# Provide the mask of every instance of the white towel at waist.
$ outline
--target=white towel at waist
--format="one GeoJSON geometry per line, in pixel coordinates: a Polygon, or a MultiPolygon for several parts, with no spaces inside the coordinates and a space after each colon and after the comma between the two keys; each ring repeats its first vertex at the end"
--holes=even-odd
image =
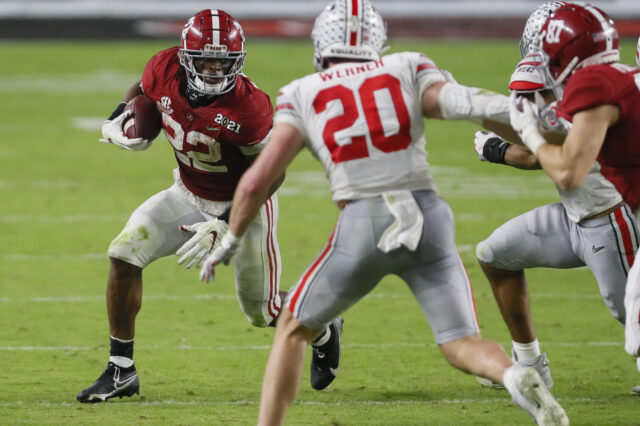
{"type": "Polygon", "coordinates": [[[424,219],[421,211],[410,190],[386,191],[382,195],[387,207],[394,217],[394,221],[383,233],[377,245],[380,250],[386,253],[390,251],[398,248],[402,245],[406,246],[410,251],[415,251],[421,238],[424,219]]]}

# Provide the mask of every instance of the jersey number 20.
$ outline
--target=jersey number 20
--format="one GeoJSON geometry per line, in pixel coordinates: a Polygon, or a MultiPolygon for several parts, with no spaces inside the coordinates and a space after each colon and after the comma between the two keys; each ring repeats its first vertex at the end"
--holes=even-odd
{"type": "Polygon", "coordinates": [[[369,156],[365,135],[352,136],[349,143],[340,145],[336,142],[335,133],[351,127],[359,117],[357,101],[359,101],[365,116],[372,145],[385,153],[406,149],[411,142],[410,129],[411,125],[409,113],[405,104],[399,80],[389,74],[383,74],[364,80],[357,93],[342,85],[334,86],[320,91],[314,100],[313,106],[317,114],[325,111],[329,102],[339,100],[343,107],[343,114],[332,118],[327,121],[323,131],[323,139],[330,152],[334,163],[352,160],[369,156]],[[385,134],[379,109],[375,97],[375,91],[386,90],[391,98],[399,128],[396,134],[390,135],[385,134]]]}

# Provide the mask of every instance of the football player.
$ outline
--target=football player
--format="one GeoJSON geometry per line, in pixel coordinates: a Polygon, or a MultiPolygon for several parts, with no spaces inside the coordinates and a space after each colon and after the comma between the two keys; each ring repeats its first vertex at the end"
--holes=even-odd
{"type": "MultiPolygon", "coordinates": [[[[144,201],[132,214],[123,230],[111,243],[108,250],[111,264],[107,288],[107,306],[110,329],[110,356],[106,370],[92,385],[77,394],[79,402],[98,402],[139,393],[139,381],[133,359],[135,319],[141,306],[143,269],[155,260],[177,252],[186,267],[199,264],[212,246],[217,245],[227,228],[225,216],[240,178],[268,142],[272,128],[273,108],[269,97],[241,72],[245,61],[245,40],[241,26],[232,16],[222,10],[208,9],[197,13],[186,22],[181,37],[181,45],[161,51],[151,58],[143,71],[142,78],[127,91],[122,102],[103,126],[103,141],[130,150],[145,150],[152,142],[141,138],[129,139],[123,134],[123,124],[132,113],[123,111],[127,101],[140,94],[150,97],[161,114],[163,130],[174,151],[178,166],[173,173],[175,184],[144,201]]],[[[258,327],[273,326],[281,308],[280,287],[281,261],[277,238],[278,200],[274,192],[282,180],[280,176],[262,201],[259,213],[251,222],[234,263],[235,269],[236,294],[242,310],[251,324],[258,327]]],[[[311,377],[313,388],[325,388],[336,376],[331,369],[337,363],[341,322],[336,320],[314,348],[311,377]]]]}
{"type": "Polygon", "coordinates": [[[382,17],[368,0],[334,0],[316,19],[312,32],[317,72],[294,81],[282,88],[277,100],[275,125],[271,142],[241,179],[235,194],[230,217],[230,227],[221,244],[207,259],[201,271],[201,279],[213,279],[216,265],[229,260],[240,243],[270,186],[305,145],[325,167],[335,203],[342,211],[327,244],[289,293],[279,320],[263,383],[259,425],[280,425],[297,392],[306,345],[329,323],[371,291],[384,276],[395,273],[405,281],[417,299],[429,321],[436,341],[446,359],[457,369],[504,383],[516,403],[542,424],[569,424],[566,414],[547,389],[535,369],[514,365],[500,345],[480,337],[470,285],[455,245],[453,215],[447,203],[439,197],[426,159],[423,117],[473,120],[487,123],[497,120],[508,123],[503,113],[505,96],[461,85],[448,80],[431,59],[420,53],[406,52],[380,56],[386,39],[386,28],[382,17]]]}
{"type": "MultiPolygon", "coordinates": [[[[550,144],[540,131],[534,105],[524,97],[512,95],[510,106],[511,123],[531,152],[535,154],[544,170],[563,191],[574,191],[584,184],[595,161],[601,166],[601,172],[616,188],[627,204],[637,211],[640,204],[640,188],[637,184],[640,178],[640,125],[640,69],[619,63],[618,35],[612,19],[599,8],[584,4],[569,4],[558,9],[549,16],[541,30],[538,43],[546,79],[558,98],[558,114],[573,123],[563,145],[550,144]]],[[[638,357],[640,348],[640,265],[636,262],[629,273],[624,302],[626,314],[625,327],[625,348],[629,354],[638,357]]],[[[637,235],[628,235],[618,242],[626,257],[619,260],[632,264],[634,259],[633,246],[637,241],[637,235]]],[[[637,386],[633,392],[640,391],[637,386]]]]}
{"type": "MultiPolygon", "coordinates": [[[[536,267],[561,268],[589,267],[596,278],[603,298],[613,317],[623,325],[625,320],[624,297],[626,280],[634,253],[638,246],[638,230],[632,213],[614,186],[600,172],[599,164],[595,161],[582,185],[574,190],[566,191],[558,187],[561,202],[543,206],[512,219],[495,230],[490,237],[477,245],[477,256],[482,269],[490,283],[501,312],[512,338],[512,356],[520,365],[531,365],[539,372],[548,387],[553,385],[546,354],[542,353],[534,329],[529,306],[529,298],[524,269],[536,267]],[[629,248],[620,243],[627,238],[631,241],[629,248]]],[[[566,134],[571,126],[570,122],[556,116],[557,104],[540,68],[540,55],[529,50],[548,16],[567,2],[549,2],[540,6],[528,19],[520,43],[521,51],[528,53],[518,65],[511,78],[509,90],[533,100],[536,95],[552,105],[541,108],[541,125],[545,130],[566,134]]],[[[525,146],[508,144],[493,134],[478,132],[475,139],[476,150],[481,160],[504,164],[525,169],[540,169],[537,159],[525,146]]],[[[477,378],[484,386],[502,387],[483,378],[477,378]]]]}

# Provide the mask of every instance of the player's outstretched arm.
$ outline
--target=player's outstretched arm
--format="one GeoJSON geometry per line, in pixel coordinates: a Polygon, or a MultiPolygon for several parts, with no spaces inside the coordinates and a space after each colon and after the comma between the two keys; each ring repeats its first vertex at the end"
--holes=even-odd
{"type": "Polygon", "coordinates": [[[493,163],[509,165],[516,168],[528,170],[536,169],[540,169],[541,167],[536,156],[524,146],[510,144],[502,139],[494,133],[483,131],[476,131],[474,140],[475,150],[480,160],[493,163]]]}
{"type": "Polygon", "coordinates": [[[215,266],[220,263],[227,263],[237,249],[242,237],[265,201],[279,184],[279,180],[283,177],[287,167],[304,146],[303,137],[299,130],[287,123],[277,123],[274,128],[271,140],[248,170],[243,175],[235,191],[229,223],[229,230],[222,239],[221,246],[212,253],[205,261],[200,273],[200,279],[207,282],[214,278],[215,266]]]}
{"type": "Polygon", "coordinates": [[[304,145],[303,138],[298,129],[288,123],[277,123],[274,128],[271,140],[248,170],[243,175],[235,191],[230,218],[230,232],[239,237],[243,235],[251,222],[257,214],[261,206],[272,192],[279,184],[288,166],[304,145]]]}
{"type": "Polygon", "coordinates": [[[507,96],[490,91],[486,89],[465,86],[451,81],[433,83],[422,94],[422,103],[423,115],[428,118],[436,118],[452,120],[466,120],[482,125],[485,120],[506,124],[509,124],[509,100],[507,96]]]}

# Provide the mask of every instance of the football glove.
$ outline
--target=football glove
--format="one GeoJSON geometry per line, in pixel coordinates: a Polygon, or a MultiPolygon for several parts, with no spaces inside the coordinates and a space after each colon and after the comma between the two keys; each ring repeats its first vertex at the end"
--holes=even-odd
{"type": "Polygon", "coordinates": [[[486,161],[496,163],[505,164],[505,154],[510,144],[504,141],[497,135],[495,133],[483,131],[476,131],[474,140],[475,148],[480,161],[486,161]]]}
{"type": "Polygon", "coordinates": [[[215,219],[210,221],[196,223],[192,225],[182,225],[178,228],[184,232],[195,233],[191,238],[176,251],[176,256],[181,256],[177,262],[181,265],[186,262],[186,268],[188,269],[195,265],[201,267],[207,255],[216,248],[219,247],[223,236],[228,231],[229,227],[225,221],[219,219],[215,219]]]}
{"type": "Polygon", "coordinates": [[[214,250],[212,254],[207,257],[201,269],[199,276],[199,279],[207,283],[215,278],[215,266],[221,263],[228,265],[228,264],[237,251],[242,238],[238,238],[229,231],[223,237],[219,247],[214,250]]]}
{"type": "Polygon", "coordinates": [[[141,138],[129,139],[125,134],[123,128],[125,121],[132,116],[133,111],[129,110],[130,111],[125,111],[112,119],[109,119],[104,122],[102,128],[102,132],[103,138],[99,139],[100,142],[109,144],[110,143],[119,146],[124,149],[133,151],[137,151],[146,149],[151,145],[151,141],[141,138]]]}
{"type": "Polygon", "coordinates": [[[538,106],[541,127],[546,130],[566,135],[571,127],[571,122],[561,117],[559,117],[557,113],[558,109],[558,100],[542,107],[538,106]]]}
{"type": "Polygon", "coordinates": [[[510,121],[513,128],[518,134],[522,141],[532,153],[536,154],[539,147],[547,142],[541,134],[538,128],[538,120],[537,109],[533,103],[521,96],[517,96],[515,92],[510,95],[509,109],[510,121]]]}

